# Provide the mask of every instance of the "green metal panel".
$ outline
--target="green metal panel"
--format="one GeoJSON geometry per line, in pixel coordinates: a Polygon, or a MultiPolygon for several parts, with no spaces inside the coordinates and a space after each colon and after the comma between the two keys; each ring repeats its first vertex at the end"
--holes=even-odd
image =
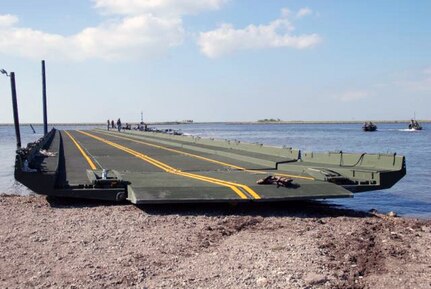
{"type": "Polygon", "coordinates": [[[18,152],[16,164],[16,179],[35,191],[42,194],[69,197],[120,201],[126,199],[134,204],[147,203],[218,202],[254,202],[351,197],[353,192],[357,192],[389,188],[406,174],[405,157],[392,154],[376,154],[331,152],[323,153],[306,152],[302,153],[298,149],[269,147],[258,144],[248,144],[239,142],[145,132],[108,132],[101,129],[87,132],[71,131],[67,133],[55,131],[51,134],[51,139],[45,138],[41,142],[48,151],[57,152],[57,155],[51,158],[34,159],[40,147],[18,152]],[[293,179],[289,185],[281,186],[274,184],[259,185],[257,181],[268,176],[278,176],[293,179]],[[37,172],[23,170],[26,159],[37,172]]]}

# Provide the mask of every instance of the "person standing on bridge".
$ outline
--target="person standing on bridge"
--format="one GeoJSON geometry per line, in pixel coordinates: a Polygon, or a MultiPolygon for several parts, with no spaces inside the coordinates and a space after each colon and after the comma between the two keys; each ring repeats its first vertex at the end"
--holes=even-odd
{"type": "Polygon", "coordinates": [[[121,124],[122,126],[121,121],[119,117],[117,121],[117,128],[119,133],[121,130],[121,124]]]}
{"type": "Polygon", "coordinates": [[[107,123],[107,129],[109,132],[110,126],[110,121],[108,118],[107,123]]]}

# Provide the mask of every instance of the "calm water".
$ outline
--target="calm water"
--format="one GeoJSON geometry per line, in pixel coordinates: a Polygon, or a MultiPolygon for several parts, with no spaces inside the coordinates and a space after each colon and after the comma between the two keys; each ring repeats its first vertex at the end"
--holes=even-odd
{"type": "MultiPolygon", "coordinates": [[[[235,139],[247,142],[255,142],[278,146],[288,146],[300,149],[304,151],[334,151],[380,153],[391,153],[395,152],[406,156],[407,162],[407,175],[391,189],[380,191],[356,194],[354,199],[330,201],[347,207],[362,210],[367,210],[374,208],[382,212],[395,211],[401,215],[431,218],[431,124],[424,124],[424,130],[414,132],[405,130],[407,124],[378,124],[378,132],[361,132],[361,124],[294,124],[260,125],[201,124],[166,126],[158,126],[158,128],[168,128],[179,129],[185,133],[207,137],[230,139],[235,139]]],[[[12,126],[0,126],[0,184],[3,192],[10,193],[29,194],[28,190],[14,181],[13,172],[15,141],[14,130],[12,126]]],[[[33,134],[29,126],[22,126],[21,131],[23,143],[35,140],[41,137],[42,126],[35,127],[37,133],[33,134]]],[[[61,129],[81,128],[88,129],[93,127],[73,127],[57,126],[61,129]]]]}

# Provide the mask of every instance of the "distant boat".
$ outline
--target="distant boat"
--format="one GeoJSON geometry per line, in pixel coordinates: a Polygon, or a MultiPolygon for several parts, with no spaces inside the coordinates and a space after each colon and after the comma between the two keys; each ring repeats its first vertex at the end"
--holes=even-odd
{"type": "Polygon", "coordinates": [[[377,127],[374,123],[370,122],[365,122],[363,126],[362,127],[363,131],[376,131],[377,129],[377,127]]]}
{"type": "Polygon", "coordinates": [[[422,126],[414,119],[411,119],[410,123],[408,127],[410,128],[408,129],[415,130],[422,130],[422,126]]]}

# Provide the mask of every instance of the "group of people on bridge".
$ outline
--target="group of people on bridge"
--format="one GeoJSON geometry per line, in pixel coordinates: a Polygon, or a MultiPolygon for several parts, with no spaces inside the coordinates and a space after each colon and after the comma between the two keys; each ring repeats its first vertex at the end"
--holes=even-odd
{"type": "Polygon", "coordinates": [[[119,117],[115,125],[115,123],[114,120],[107,120],[107,129],[110,130],[110,128],[114,129],[117,128],[119,133],[122,129],[125,130],[129,130],[131,129],[131,125],[127,123],[124,125],[123,126],[121,120],[119,117]]]}
{"type": "Polygon", "coordinates": [[[116,127],[115,124],[114,120],[111,120],[111,122],[108,118],[107,123],[107,128],[109,131],[111,127],[113,129],[117,128],[118,130],[118,132],[120,132],[122,127],[121,119],[119,117],[116,123],[116,127]]]}

